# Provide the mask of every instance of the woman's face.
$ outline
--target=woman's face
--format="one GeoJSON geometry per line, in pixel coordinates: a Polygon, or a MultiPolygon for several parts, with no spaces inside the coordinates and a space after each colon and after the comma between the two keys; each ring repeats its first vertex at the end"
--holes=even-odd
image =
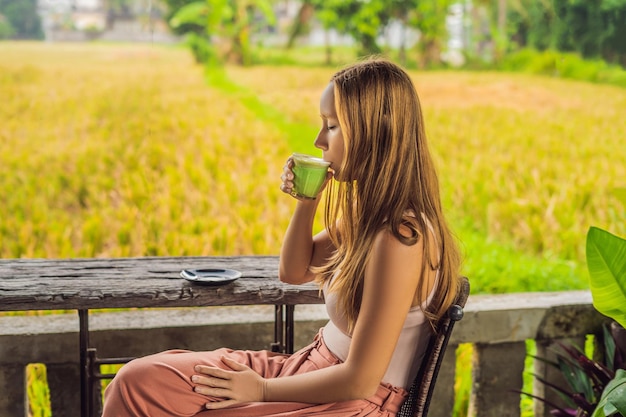
{"type": "Polygon", "coordinates": [[[344,156],[344,142],[342,133],[337,116],[334,101],[334,86],[332,81],[326,88],[322,94],[320,101],[320,114],[322,121],[322,127],[314,143],[315,146],[323,151],[323,159],[331,163],[330,166],[334,171],[334,175],[335,179],[339,179],[340,171],[344,156]]]}

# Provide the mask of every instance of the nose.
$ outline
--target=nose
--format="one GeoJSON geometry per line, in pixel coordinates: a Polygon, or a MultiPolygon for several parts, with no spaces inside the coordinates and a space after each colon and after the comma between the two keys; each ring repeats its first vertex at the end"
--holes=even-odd
{"type": "Polygon", "coordinates": [[[325,134],[325,129],[322,129],[318,134],[314,142],[314,146],[317,148],[325,151],[328,150],[328,143],[325,137],[324,132],[325,134]]]}

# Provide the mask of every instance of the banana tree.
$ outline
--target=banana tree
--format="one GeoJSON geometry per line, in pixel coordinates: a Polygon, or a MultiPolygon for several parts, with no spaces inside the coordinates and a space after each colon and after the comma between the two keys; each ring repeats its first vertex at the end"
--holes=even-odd
{"type": "MultiPolygon", "coordinates": [[[[620,327],[616,326],[614,331],[616,340],[621,337],[621,343],[624,344],[626,321],[626,240],[599,228],[591,227],[587,235],[586,251],[588,268],[590,275],[590,286],[594,307],[601,313],[613,319],[620,327]]],[[[621,372],[617,372],[614,379],[604,389],[600,402],[593,413],[593,417],[602,417],[612,415],[616,413],[626,416],[626,370],[621,372]]],[[[626,204],[626,189],[618,189],[616,194],[619,199],[626,204]]],[[[626,347],[617,350],[626,355],[626,347]]]]}
{"type": "Polygon", "coordinates": [[[268,24],[274,24],[275,18],[270,0],[200,0],[188,4],[180,8],[171,18],[170,24],[174,29],[186,24],[199,25],[205,29],[201,35],[189,33],[188,41],[197,61],[205,63],[214,63],[224,60],[247,66],[251,63],[251,49],[250,38],[254,16],[258,11],[265,18],[268,24]]]}

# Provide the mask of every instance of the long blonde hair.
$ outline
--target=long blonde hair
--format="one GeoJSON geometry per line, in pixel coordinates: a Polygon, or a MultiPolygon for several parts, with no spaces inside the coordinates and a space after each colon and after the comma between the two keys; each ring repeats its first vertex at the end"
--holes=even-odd
{"type": "Polygon", "coordinates": [[[422,296],[427,270],[439,269],[439,280],[434,296],[425,313],[433,326],[453,302],[459,287],[459,252],[442,213],[437,175],[427,144],[419,99],[411,79],[400,67],[386,60],[370,59],[355,64],[337,72],[330,81],[334,84],[335,106],[344,140],[344,158],[340,171],[340,182],[331,182],[327,191],[325,219],[328,232],[337,249],[327,263],[317,270],[322,285],[332,279],[330,291],[336,290],[352,331],[359,313],[365,269],[375,236],[383,229],[388,229],[404,245],[413,245],[423,238],[423,264],[416,294],[418,304],[423,304],[422,296]],[[400,232],[401,225],[409,228],[411,236],[407,237],[400,232]],[[431,245],[432,235],[426,220],[431,222],[434,233],[435,245],[431,245]],[[437,247],[437,253],[431,256],[431,247],[437,247]],[[440,259],[436,265],[431,259],[440,259]]]}

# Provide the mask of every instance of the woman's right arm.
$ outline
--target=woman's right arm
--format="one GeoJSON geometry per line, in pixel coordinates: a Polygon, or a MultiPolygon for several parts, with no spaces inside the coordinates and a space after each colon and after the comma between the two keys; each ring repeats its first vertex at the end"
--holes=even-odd
{"type": "Polygon", "coordinates": [[[284,282],[295,284],[310,282],[315,278],[315,274],[310,270],[311,267],[323,265],[334,251],[334,247],[326,230],[312,236],[313,221],[318,204],[317,200],[310,201],[299,201],[286,232],[280,254],[279,271],[279,279],[284,282]]]}
{"type": "MultiPolygon", "coordinates": [[[[312,281],[316,277],[310,268],[323,265],[335,249],[325,229],[313,237],[313,225],[315,216],[319,203],[320,197],[314,200],[299,200],[284,237],[280,255],[279,270],[279,279],[284,282],[295,284],[300,284],[312,281]]],[[[281,177],[283,182],[281,188],[285,193],[290,194],[293,187],[293,173],[291,169],[292,164],[289,159],[281,177]]]]}

